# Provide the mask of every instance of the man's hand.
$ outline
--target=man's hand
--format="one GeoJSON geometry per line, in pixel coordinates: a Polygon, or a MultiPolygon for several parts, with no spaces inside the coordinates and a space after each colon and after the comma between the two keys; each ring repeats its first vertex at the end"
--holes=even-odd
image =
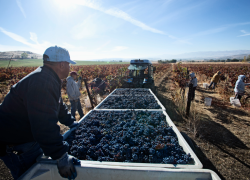
{"type": "Polygon", "coordinates": [[[61,158],[57,160],[57,165],[59,174],[64,178],[68,178],[69,180],[74,179],[77,177],[77,173],[75,168],[74,165],[78,165],[82,164],[79,162],[81,161],[76,158],[72,156],[67,154],[66,152],[61,158]]]}
{"type": "Polygon", "coordinates": [[[78,79],[79,80],[80,80],[81,82],[82,78],[80,75],[78,79]]]}
{"type": "Polygon", "coordinates": [[[78,122],[76,121],[75,121],[69,126],[68,126],[70,129],[75,127],[78,126],[78,122]]]}

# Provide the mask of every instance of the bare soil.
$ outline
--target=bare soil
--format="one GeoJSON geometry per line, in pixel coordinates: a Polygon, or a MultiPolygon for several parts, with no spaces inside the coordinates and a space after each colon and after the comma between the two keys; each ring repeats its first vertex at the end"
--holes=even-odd
{"type": "Polygon", "coordinates": [[[214,171],[223,179],[234,180],[232,179],[245,180],[250,180],[250,122],[249,113],[242,108],[238,108],[232,107],[228,102],[224,102],[217,90],[213,91],[202,88],[200,84],[196,92],[195,101],[192,102],[191,113],[191,117],[186,118],[180,106],[176,105],[175,100],[176,93],[180,90],[173,83],[171,79],[171,72],[169,71],[165,76],[169,80],[165,81],[162,81],[158,87],[158,97],[165,107],[168,114],[179,130],[187,135],[191,140],[192,148],[202,163],[204,169],[210,169],[214,171]],[[204,105],[204,97],[212,97],[212,106],[208,107],[204,105]]]}

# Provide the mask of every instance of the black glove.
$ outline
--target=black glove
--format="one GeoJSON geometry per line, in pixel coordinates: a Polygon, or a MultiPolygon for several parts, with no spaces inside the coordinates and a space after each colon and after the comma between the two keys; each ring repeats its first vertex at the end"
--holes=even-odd
{"type": "Polygon", "coordinates": [[[67,154],[66,152],[61,158],[57,160],[57,165],[59,174],[64,178],[68,178],[69,180],[74,179],[77,177],[77,173],[75,168],[74,165],[80,165],[80,160],[79,160],[76,158],[72,156],[67,154]]]}
{"type": "Polygon", "coordinates": [[[82,80],[82,78],[83,77],[79,76],[78,80],[82,80]]]}

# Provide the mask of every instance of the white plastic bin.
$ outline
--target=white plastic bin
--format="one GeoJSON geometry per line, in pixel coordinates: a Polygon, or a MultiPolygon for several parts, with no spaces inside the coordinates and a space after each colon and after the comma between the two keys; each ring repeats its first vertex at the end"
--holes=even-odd
{"type": "MultiPolygon", "coordinates": [[[[125,90],[133,92],[135,90],[139,90],[137,89],[142,90],[144,90],[149,92],[150,94],[147,93],[145,96],[153,96],[151,89],[143,88],[118,88],[114,90],[113,90],[111,94],[110,92],[110,95],[115,96],[121,96],[117,94],[116,93],[116,92],[121,90],[125,90]]],[[[134,94],[134,96],[139,96],[136,94],[134,94]]]]}
{"type": "Polygon", "coordinates": [[[239,99],[235,99],[235,97],[230,97],[230,102],[233,106],[237,107],[241,107],[241,104],[239,99]]]}
{"type": "Polygon", "coordinates": [[[205,98],[205,106],[211,106],[212,100],[212,98],[206,97],[205,98]]]}
{"type": "MultiPolygon", "coordinates": [[[[171,169],[152,167],[138,167],[120,166],[96,165],[81,162],[81,166],[76,166],[77,176],[76,180],[84,179],[85,180],[157,180],[202,180],[220,180],[219,176],[214,172],[210,170],[204,169],[171,169]]],[[[66,180],[63,178],[59,175],[55,160],[53,163],[41,162],[37,163],[33,166],[25,173],[20,177],[20,180],[66,180]]]]}
{"type": "Polygon", "coordinates": [[[207,83],[203,83],[203,88],[206,88],[206,90],[209,86],[209,84],[207,83]]]}
{"type": "MultiPolygon", "coordinates": [[[[162,111],[162,112],[166,117],[166,121],[170,127],[171,125],[173,130],[176,134],[178,139],[179,144],[183,147],[183,150],[188,154],[189,152],[191,156],[194,160],[194,164],[179,164],[176,166],[175,166],[172,164],[167,164],[147,163],[135,163],[115,162],[104,162],[106,161],[101,162],[97,161],[93,161],[81,160],[82,162],[86,162],[86,163],[99,165],[101,164],[105,165],[122,166],[141,167],[157,167],[168,168],[187,169],[202,169],[203,165],[202,164],[196,155],[190,147],[177,128],[172,121],[168,115],[165,111],[162,111]]],[[[100,110],[96,109],[98,110],[92,110],[87,113],[79,122],[84,121],[87,116],[93,111],[131,111],[130,109],[116,110],[118,109],[106,110],[100,110]]],[[[73,128],[69,130],[63,135],[65,141],[70,134],[70,133],[76,129],[77,128],[73,128]]],[[[155,112],[155,110],[146,110],[149,111],[155,112]]],[[[134,110],[137,111],[143,111],[141,110],[134,110]]]]}
{"type": "MultiPolygon", "coordinates": [[[[159,109],[147,109],[150,110],[160,111],[164,110],[165,112],[166,109],[161,103],[159,100],[151,90],[152,89],[148,89],[151,94],[150,96],[153,96],[161,108],[159,109]]],[[[109,98],[111,96],[121,96],[119,95],[113,95],[113,94],[116,90],[116,89],[111,93],[106,97],[106,98],[102,100],[103,101],[99,103],[94,109],[102,109],[100,107],[102,106],[103,102],[109,98]]],[[[110,109],[105,109],[108,110],[112,110],[110,109]]],[[[119,110],[123,110],[121,109],[116,109],[119,110]]],[[[128,95],[127,97],[129,97],[128,95]]]]}
{"type": "Polygon", "coordinates": [[[233,99],[234,101],[235,97],[230,97],[230,103],[233,104],[233,99]]]}

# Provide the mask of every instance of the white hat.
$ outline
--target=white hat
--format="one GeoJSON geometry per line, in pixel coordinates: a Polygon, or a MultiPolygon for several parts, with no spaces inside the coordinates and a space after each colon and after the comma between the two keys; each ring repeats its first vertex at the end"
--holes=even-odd
{"type": "Polygon", "coordinates": [[[45,50],[44,55],[46,55],[49,57],[45,60],[52,62],[67,62],[72,64],[76,64],[76,62],[75,62],[71,60],[70,61],[70,56],[68,50],[65,49],[60,47],[54,46],[56,47],[50,47],[45,50]]]}
{"type": "Polygon", "coordinates": [[[193,79],[195,77],[195,73],[191,73],[190,75],[193,79]]]}

